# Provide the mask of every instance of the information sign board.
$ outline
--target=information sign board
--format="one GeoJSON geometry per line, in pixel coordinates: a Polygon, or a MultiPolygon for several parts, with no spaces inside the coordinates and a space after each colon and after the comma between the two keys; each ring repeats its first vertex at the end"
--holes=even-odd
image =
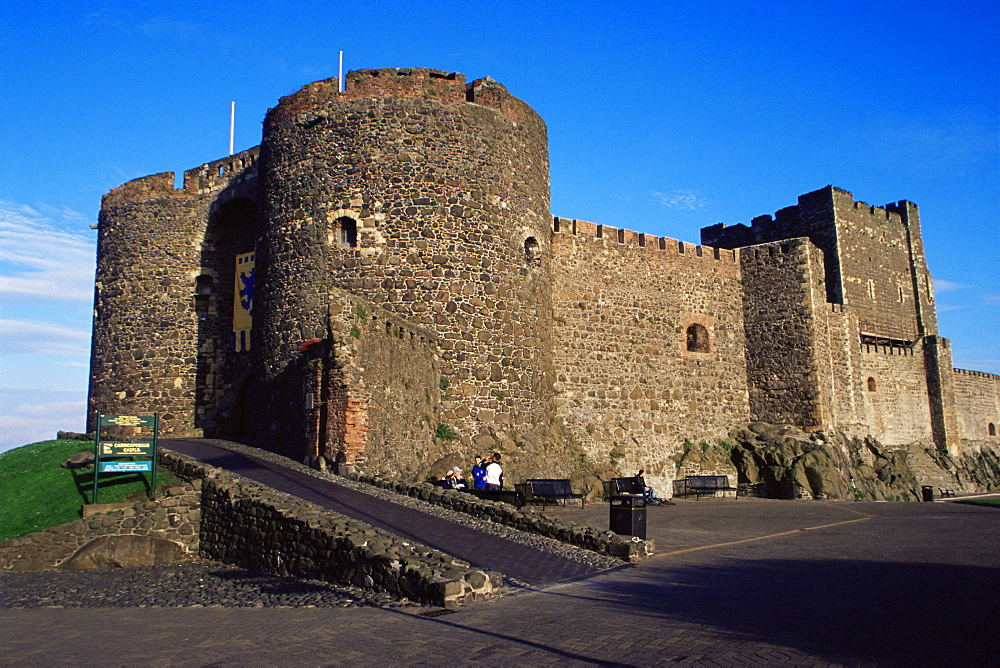
{"type": "MultiPolygon", "coordinates": [[[[94,455],[95,461],[93,488],[93,503],[97,504],[100,474],[151,473],[150,496],[154,493],[156,486],[156,452],[158,429],[158,412],[151,415],[110,415],[98,413],[94,455]],[[136,435],[128,440],[104,440],[102,436],[102,427],[133,428],[136,435]]],[[[115,430],[115,434],[121,434],[121,430],[115,430]]]]}

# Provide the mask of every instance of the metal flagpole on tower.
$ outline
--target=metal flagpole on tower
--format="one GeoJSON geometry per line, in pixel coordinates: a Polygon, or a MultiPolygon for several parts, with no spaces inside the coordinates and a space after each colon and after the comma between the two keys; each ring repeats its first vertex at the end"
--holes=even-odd
{"type": "Polygon", "coordinates": [[[232,101],[231,104],[230,126],[229,139],[229,156],[233,155],[234,149],[234,134],[235,112],[235,101],[232,101]]]}
{"type": "Polygon", "coordinates": [[[342,49],[339,53],[338,80],[338,92],[344,92],[343,71],[343,53],[342,49]]]}

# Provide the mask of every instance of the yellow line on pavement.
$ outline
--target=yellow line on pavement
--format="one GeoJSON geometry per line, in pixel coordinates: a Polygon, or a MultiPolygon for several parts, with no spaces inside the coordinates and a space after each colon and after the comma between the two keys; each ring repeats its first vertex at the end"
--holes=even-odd
{"type": "Polygon", "coordinates": [[[654,558],[659,557],[675,556],[705,550],[737,545],[791,535],[801,532],[819,530],[865,521],[874,518],[871,516],[865,516],[860,518],[816,526],[803,528],[762,536],[734,541],[678,550],[670,552],[654,554],[654,558]]]}

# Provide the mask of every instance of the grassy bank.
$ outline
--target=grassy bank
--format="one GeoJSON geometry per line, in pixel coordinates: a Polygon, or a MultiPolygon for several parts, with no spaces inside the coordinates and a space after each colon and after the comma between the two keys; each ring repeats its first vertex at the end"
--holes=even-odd
{"type": "Polygon", "coordinates": [[[994,498],[966,499],[954,502],[970,505],[974,505],[994,507],[1000,509],[1000,498],[994,498]]]}
{"type": "MultiPolygon", "coordinates": [[[[73,440],[52,440],[27,445],[0,454],[0,539],[10,538],[78,519],[82,505],[92,501],[94,468],[71,470],[60,467],[62,462],[75,453],[94,450],[94,442],[73,440]]],[[[149,474],[101,475],[98,502],[107,503],[144,499],[149,490],[149,474]]],[[[165,469],[157,467],[157,486],[175,483],[177,479],[165,469]]]]}

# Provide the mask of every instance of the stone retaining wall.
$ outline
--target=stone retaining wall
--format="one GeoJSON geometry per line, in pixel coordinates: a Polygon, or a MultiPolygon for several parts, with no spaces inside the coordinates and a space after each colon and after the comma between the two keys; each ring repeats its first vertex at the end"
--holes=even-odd
{"type": "Polygon", "coordinates": [[[16,538],[0,542],[0,570],[26,571],[64,568],[71,558],[98,538],[109,536],[138,536],[162,539],[181,545],[185,554],[197,555],[199,544],[201,493],[201,480],[194,480],[189,483],[169,487],[163,498],[138,502],[129,508],[64,524],[16,538]]]}
{"type": "Polygon", "coordinates": [[[317,505],[173,452],[163,452],[160,461],[181,478],[202,480],[201,552],[204,556],[239,566],[284,576],[292,575],[350,584],[363,588],[384,591],[433,605],[452,606],[499,595],[503,575],[478,569],[447,554],[405,541],[390,533],[324,509],[317,505]]]}

